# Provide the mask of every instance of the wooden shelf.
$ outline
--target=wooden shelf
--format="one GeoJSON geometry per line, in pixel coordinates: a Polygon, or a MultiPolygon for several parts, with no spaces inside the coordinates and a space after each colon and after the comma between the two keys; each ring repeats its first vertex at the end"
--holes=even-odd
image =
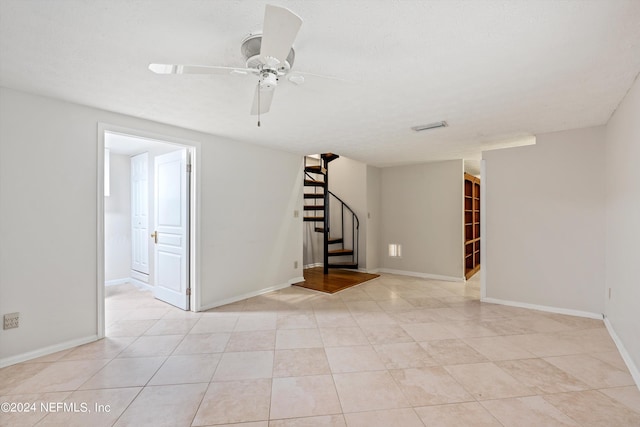
{"type": "Polygon", "coordinates": [[[468,279],[474,275],[480,268],[480,206],[480,179],[465,173],[464,176],[464,210],[465,250],[464,254],[465,278],[468,279]]]}

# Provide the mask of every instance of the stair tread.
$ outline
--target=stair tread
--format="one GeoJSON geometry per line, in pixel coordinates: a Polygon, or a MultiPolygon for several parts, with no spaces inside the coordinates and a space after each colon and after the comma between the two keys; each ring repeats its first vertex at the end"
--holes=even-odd
{"type": "Polygon", "coordinates": [[[306,179],[305,178],[304,185],[309,186],[319,186],[323,187],[325,186],[325,182],[321,181],[306,179]]]}
{"type": "Polygon", "coordinates": [[[328,240],[328,244],[333,244],[342,243],[343,241],[343,239],[341,238],[329,238],[328,240]]]}
{"type": "Polygon", "coordinates": [[[307,205],[303,206],[304,211],[305,210],[311,210],[315,211],[324,210],[324,205],[307,205]]]}
{"type": "Polygon", "coordinates": [[[311,173],[316,173],[325,175],[326,173],[326,169],[320,165],[314,165],[310,166],[306,166],[305,168],[305,171],[311,173]]]}
{"type": "Polygon", "coordinates": [[[312,216],[310,217],[304,217],[302,220],[312,222],[310,221],[317,222],[324,222],[324,217],[312,216]]]}
{"type": "Polygon", "coordinates": [[[328,251],[328,255],[331,256],[353,255],[353,250],[351,249],[335,249],[337,250],[332,250],[328,251]]]}
{"type": "Polygon", "coordinates": [[[322,199],[325,197],[324,193],[304,193],[304,198],[311,199],[322,199]]]}
{"type": "Polygon", "coordinates": [[[357,269],[358,267],[358,263],[346,262],[338,262],[336,263],[329,263],[328,266],[330,268],[344,268],[357,269]]]}

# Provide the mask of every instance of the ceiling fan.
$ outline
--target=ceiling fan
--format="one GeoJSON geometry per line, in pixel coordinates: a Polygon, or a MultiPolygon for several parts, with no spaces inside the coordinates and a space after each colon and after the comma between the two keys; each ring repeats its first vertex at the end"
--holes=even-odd
{"type": "MultiPolygon", "coordinates": [[[[295,58],[295,53],[292,46],[302,23],[302,19],[288,9],[270,5],[266,5],[263,28],[262,33],[252,33],[242,41],[241,51],[246,61],[246,67],[228,67],[220,66],[163,64],[153,63],[149,65],[149,69],[158,74],[231,74],[257,76],[258,80],[251,110],[252,115],[260,115],[269,111],[279,79],[289,74],[295,58]]],[[[304,82],[304,75],[310,73],[296,73],[288,76],[288,80],[295,84],[300,84],[304,82]]],[[[258,126],[260,126],[260,121],[258,116],[258,126]]]]}

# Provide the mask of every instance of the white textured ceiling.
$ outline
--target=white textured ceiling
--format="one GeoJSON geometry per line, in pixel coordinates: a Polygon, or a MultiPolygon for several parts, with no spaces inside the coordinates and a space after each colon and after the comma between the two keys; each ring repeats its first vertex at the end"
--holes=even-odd
{"type": "Polygon", "coordinates": [[[243,76],[197,76],[155,75],[146,69],[150,62],[243,66],[239,43],[250,32],[261,28],[265,1],[215,0],[132,0],[42,1],[0,0],[0,85],[301,154],[331,151],[377,166],[455,158],[478,159],[482,150],[512,144],[519,144],[532,134],[605,124],[640,70],[640,1],[605,0],[599,1],[478,1],[304,0],[267,2],[292,9],[304,21],[295,43],[296,56],[294,70],[341,77],[349,82],[308,78],[302,87],[286,82],[278,86],[270,112],[262,117],[262,127],[257,128],[255,117],[249,115],[255,82],[243,76]],[[446,119],[449,128],[415,134],[409,127],[446,119]]]}

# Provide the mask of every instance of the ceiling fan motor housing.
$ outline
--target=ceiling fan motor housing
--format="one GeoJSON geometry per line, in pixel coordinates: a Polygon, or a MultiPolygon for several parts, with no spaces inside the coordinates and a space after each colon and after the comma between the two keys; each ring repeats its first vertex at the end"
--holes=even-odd
{"type": "MultiPolygon", "coordinates": [[[[265,65],[260,56],[262,33],[257,32],[251,34],[244,39],[241,45],[241,52],[246,62],[246,68],[260,69],[265,65]]],[[[293,65],[295,57],[295,53],[293,47],[292,47],[285,61],[278,64],[275,68],[279,76],[287,75],[293,65]]]]}
{"type": "Polygon", "coordinates": [[[277,86],[278,78],[277,73],[273,70],[267,69],[263,69],[260,76],[260,86],[261,90],[273,90],[277,86]]]}

